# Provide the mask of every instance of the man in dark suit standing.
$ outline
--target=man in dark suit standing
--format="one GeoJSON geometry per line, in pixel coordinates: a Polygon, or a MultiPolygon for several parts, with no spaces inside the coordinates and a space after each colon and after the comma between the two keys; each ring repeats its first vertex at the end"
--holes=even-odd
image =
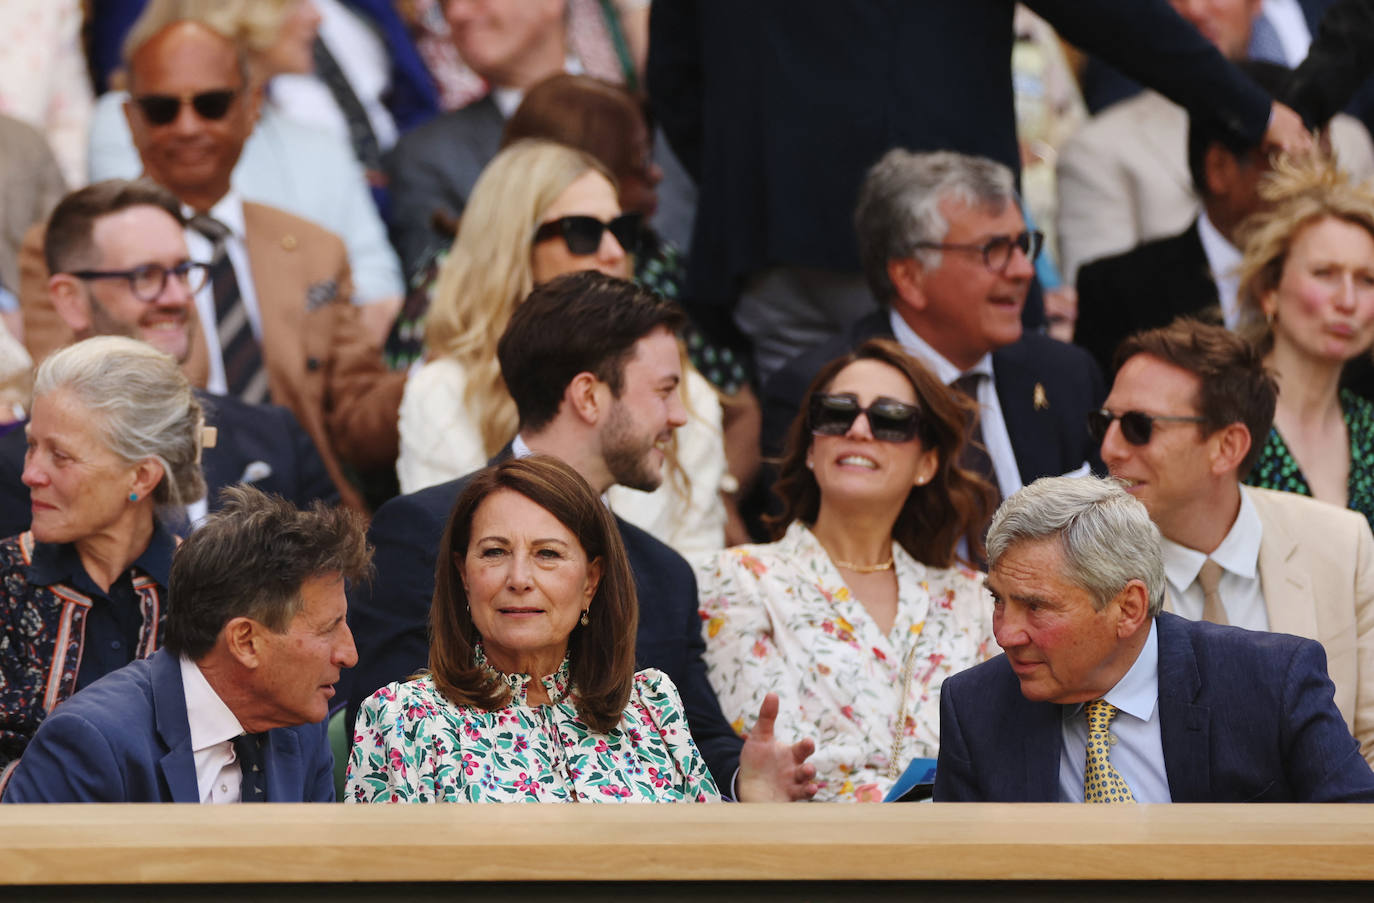
{"type": "Polygon", "coordinates": [[[358,514],[318,504],[307,512],[246,486],[230,489],[225,507],[180,546],[172,563],[164,649],[103,677],[59,706],[45,719],[13,773],[4,794],[4,802],[333,802],[333,761],[323,722],[341,670],[357,660],[346,618],[345,580],[365,575],[370,557],[358,514]]]}
{"type": "MultiPolygon", "coordinates": [[[[627,282],[593,272],[565,275],[539,287],[516,309],[497,347],[502,373],[519,413],[520,431],[498,458],[549,453],[571,465],[599,493],[616,484],[649,491],[660,485],[665,445],[687,416],[680,397],[681,364],[675,332],[683,322],[677,307],[627,282]]],[[[707,680],[695,581],[690,567],[675,551],[634,526],[616,517],[634,575],[640,611],[636,648],[637,665],[662,669],[680,690],[692,734],[718,784],[732,797],[748,800],[808,799],[815,791],[813,767],[804,763],[815,745],[807,739],[790,748],[772,740],[772,724],[777,712],[776,696],[765,702],[758,726],[744,743],[732,731],[707,680]]],[[[435,557],[448,516],[468,477],[394,498],[377,510],[368,535],[376,548],[377,578],[368,586],[356,587],[350,598],[349,619],[360,642],[359,663],[350,679],[350,723],[361,701],[384,684],[405,678],[427,664],[430,601],[434,590],[435,557]]]]}
{"type": "Polygon", "coordinates": [[[947,679],[942,689],[940,750],[934,794],[935,801],[1148,802],[1281,802],[1374,801],[1374,777],[1335,704],[1322,646],[1312,640],[1190,621],[1163,612],[1165,577],[1160,535],[1144,506],[1113,481],[1093,478],[1043,478],[1006,501],[993,520],[988,539],[995,636],[1005,654],[947,679]]]}
{"type": "Polygon", "coordinates": [[[847,333],[794,358],[763,386],[763,402],[765,454],[776,454],[812,378],[820,366],[874,336],[894,338],[944,382],[975,398],[982,413],[974,437],[987,451],[966,461],[1008,496],[1034,478],[1101,467],[1084,425],[1087,412],[1099,407],[1106,394],[1100,371],[1083,350],[1022,329],[1021,314],[1042,237],[1028,230],[1017,205],[1012,171],[993,160],[948,152],[920,153],[893,149],[871,168],[861,186],[855,221],[865,274],[873,296],[885,307],[851,324],[847,333]]]}
{"type": "MultiPolygon", "coordinates": [[[[127,335],[145,342],[184,363],[189,353],[194,288],[205,281],[207,266],[189,259],[180,204],[170,192],[150,181],[107,180],[72,192],[55,207],[44,234],[48,297],[62,322],[78,340],[97,335],[127,335]]],[[[314,444],[288,409],[273,405],[257,405],[196,389],[209,425],[216,427],[216,440],[205,448],[202,461],[211,508],[221,487],[242,481],[283,496],[302,507],[319,498],[334,504],[340,498],[314,444]]],[[[0,437],[0,533],[11,536],[28,528],[31,515],[28,489],[21,482],[26,446],[25,432],[16,429],[0,437]]]]}

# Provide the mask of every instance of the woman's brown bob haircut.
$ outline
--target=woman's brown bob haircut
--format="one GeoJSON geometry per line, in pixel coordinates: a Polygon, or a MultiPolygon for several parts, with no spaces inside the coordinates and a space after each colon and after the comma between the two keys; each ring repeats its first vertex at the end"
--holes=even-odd
{"type": "Polygon", "coordinates": [[[983,557],[983,532],[995,504],[995,493],[989,482],[958,464],[974,412],[973,403],[959,393],[941,384],[928,370],[889,339],[870,339],[848,354],[821,367],[808,390],[801,410],[791,428],[774,491],[784,505],[781,514],[766,519],[778,539],[791,522],[798,519],[811,526],[819,513],[821,490],[805,461],[813,440],[808,405],[812,395],[825,392],[840,372],[858,360],[873,360],[889,365],[903,374],[914,390],[921,416],[923,446],[938,450],[937,472],[926,485],[912,487],[893,527],[892,537],[917,560],[934,567],[948,567],[956,563],[955,546],[962,537],[974,559],[983,557]]]}
{"type": "Polygon", "coordinates": [[[584,479],[568,465],[547,455],[509,460],[476,473],[456,502],[442,540],[436,568],[436,586],[431,609],[431,642],[429,666],[436,687],[452,704],[473,706],[490,711],[506,705],[511,698],[508,686],[475,663],[474,646],[481,640],[473,623],[462,578],[475,513],[483,501],[502,489],[517,492],[547,510],[576,537],[589,561],[602,560],[602,577],[587,612],[589,625],[575,626],[568,640],[570,673],[578,715],[595,730],[606,732],[618,725],[631,694],[635,670],[635,639],[637,627],[637,600],[630,566],[613,516],[584,479]]]}

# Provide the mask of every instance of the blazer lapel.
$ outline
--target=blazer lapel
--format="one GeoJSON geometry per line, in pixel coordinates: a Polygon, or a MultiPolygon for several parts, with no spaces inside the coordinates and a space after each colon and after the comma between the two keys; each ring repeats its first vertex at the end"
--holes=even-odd
{"type": "Polygon", "coordinates": [[[1210,771],[1210,707],[1194,704],[1201,687],[1200,675],[1183,619],[1163,612],[1156,619],[1158,634],[1158,703],[1160,711],[1161,740],[1171,798],[1174,803],[1204,802],[1212,798],[1210,771]]]}
{"type": "Polygon", "coordinates": [[[1023,480],[1025,474],[1059,473],[1051,443],[1043,441],[1045,435],[1054,433],[1054,425],[1045,419],[1051,416],[1046,410],[1035,410],[1034,387],[1040,384],[1033,374],[1021,367],[1015,359],[1001,353],[993,351],[994,382],[1003,417],[1011,442],[1018,470],[1023,480]]]}
{"type": "Polygon", "coordinates": [[[159,761],[159,768],[168,788],[172,802],[198,803],[200,799],[181,675],[179,659],[164,650],[156,652],[151,663],[151,688],[156,732],[167,751],[159,761]]]}
{"type": "Polygon", "coordinates": [[[1058,704],[1036,703],[1023,707],[1027,712],[1027,720],[1020,730],[1023,737],[1024,785],[1023,791],[1012,798],[1029,802],[1058,802],[1059,773],[1062,745],[1062,708],[1058,704]]]}
{"type": "Polygon", "coordinates": [[[1259,577],[1271,632],[1286,633],[1312,639],[1318,639],[1317,607],[1308,573],[1302,566],[1298,554],[1298,542],[1290,533],[1286,524],[1275,518],[1264,518],[1264,507],[1256,506],[1261,514],[1263,530],[1258,561],[1259,577]]]}

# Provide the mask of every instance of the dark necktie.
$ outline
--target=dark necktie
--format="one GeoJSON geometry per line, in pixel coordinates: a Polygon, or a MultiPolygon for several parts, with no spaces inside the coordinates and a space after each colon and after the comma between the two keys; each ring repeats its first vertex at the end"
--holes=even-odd
{"type": "Polygon", "coordinates": [[[986,374],[979,372],[970,372],[960,376],[950,385],[974,402],[975,412],[970,414],[968,426],[968,440],[960,457],[959,465],[978,474],[990,482],[995,491],[998,505],[1002,499],[999,482],[992,460],[984,442],[978,403],[978,390],[981,380],[986,379],[986,374]]]}
{"type": "Polygon", "coordinates": [[[233,743],[242,774],[241,789],[241,802],[248,803],[267,802],[265,773],[263,769],[263,750],[266,734],[242,734],[235,738],[233,743]]]}
{"type": "Polygon", "coordinates": [[[226,242],[230,234],[228,227],[209,215],[199,214],[190,219],[190,225],[214,244],[211,278],[218,336],[225,375],[227,393],[248,403],[259,404],[268,401],[268,380],[258,340],[253,334],[234,269],[226,249],[226,242]]]}
{"type": "Polygon", "coordinates": [[[328,89],[345,118],[348,127],[350,140],[355,156],[368,172],[370,180],[382,170],[381,154],[378,140],[365,109],[338,63],[322,40],[317,36],[312,47],[316,74],[328,89]]]}

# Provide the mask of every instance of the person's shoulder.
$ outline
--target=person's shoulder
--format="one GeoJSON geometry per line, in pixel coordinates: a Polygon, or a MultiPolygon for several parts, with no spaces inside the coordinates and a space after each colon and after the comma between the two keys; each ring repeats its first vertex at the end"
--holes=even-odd
{"type": "Polygon", "coordinates": [[[493,128],[499,133],[504,123],[499,111],[489,98],[483,98],[456,110],[444,112],[417,126],[401,136],[390,153],[398,158],[429,156],[441,149],[453,150],[467,147],[475,136],[473,131],[489,131],[493,128]]]}
{"type": "Polygon", "coordinates": [[[360,711],[365,710],[376,712],[403,712],[409,718],[422,717],[436,713],[438,709],[448,704],[436,687],[429,672],[417,676],[389,683],[372,693],[362,704],[360,711]]]}
{"type": "Polygon", "coordinates": [[[672,708],[681,713],[683,706],[680,693],[676,685],[666,673],[656,668],[646,668],[634,673],[634,695],[644,704],[653,706],[661,711],[666,708],[672,708]]]}
{"type": "Polygon", "coordinates": [[[616,516],[615,521],[619,528],[624,545],[633,565],[635,557],[645,560],[651,559],[655,565],[666,568],[692,570],[682,555],[644,529],[616,516]]]}
{"type": "Polygon", "coordinates": [[[1008,364],[1019,366],[1038,373],[1060,373],[1076,376],[1082,376],[1099,373],[1098,368],[1090,352],[1080,346],[1055,339],[1035,330],[1025,329],[1020,340],[993,351],[994,368],[1008,364]]]}
{"type": "Polygon", "coordinates": [[[1360,513],[1334,504],[1296,493],[1258,487],[1246,486],[1241,490],[1250,497],[1262,522],[1267,527],[1271,524],[1291,529],[1296,521],[1315,527],[1328,527],[1335,532],[1351,530],[1368,523],[1360,513]]]}
{"type": "Polygon", "coordinates": [[[990,659],[951,675],[942,682],[941,694],[958,695],[962,698],[967,694],[981,704],[990,702],[999,697],[1006,696],[1010,688],[1016,698],[1022,699],[1018,682],[1007,661],[1005,654],[1000,654],[990,659]]]}
{"type": "Polygon", "coordinates": [[[396,496],[383,503],[373,515],[372,526],[375,530],[379,526],[407,526],[411,528],[420,527],[431,521],[443,522],[472,476],[466,475],[456,479],[426,487],[417,491],[396,496]]]}
{"type": "MultiPolygon", "coordinates": [[[[1188,619],[1166,612],[1161,612],[1156,617],[1161,647],[1161,665],[1169,648],[1181,637],[1185,637],[1198,657],[1199,665],[1203,670],[1220,665],[1228,668],[1237,662],[1270,663],[1286,662],[1300,651],[1314,649],[1321,654],[1322,647],[1317,641],[1283,633],[1243,629],[1238,627],[1188,619]]],[[[1271,672],[1260,667],[1255,674],[1267,674],[1271,672]]]]}
{"type": "Polygon", "coordinates": [[[136,712],[151,712],[154,687],[153,658],[137,659],[101,677],[60,704],[53,712],[80,717],[102,731],[107,728],[123,734],[139,723],[136,712]]]}

